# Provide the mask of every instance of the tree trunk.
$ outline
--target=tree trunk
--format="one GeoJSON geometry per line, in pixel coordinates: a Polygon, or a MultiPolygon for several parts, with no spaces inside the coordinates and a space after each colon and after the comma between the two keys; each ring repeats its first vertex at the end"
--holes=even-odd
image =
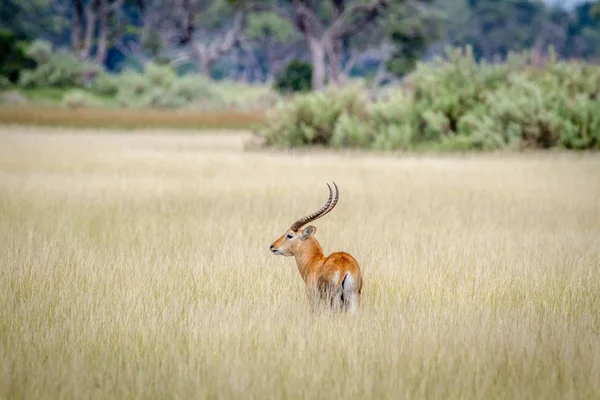
{"type": "Polygon", "coordinates": [[[108,29],[108,22],[109,14],[106,8],[106,0],[99,0],[99,27],[96,50],[95,58],[95,62],[101,65],[103,65],[106,59],[107,51],[108,29]]]}
{"type": "Polygon", "coordinates": [[[82,46],[82,31],[83,11],[83,7],[82,0],[73,0],[72,3],[73,9],[73,13],[71,31],[71,39],[73,50],[78,53],[82,46]]]}
{"type": "Polygon", "coordinates": [[[194,58],[198,64],[200,72],[200,74],[205,76],[209,78],[211,77],[211,67],[214,61],[210,55],[209,50],[205,45],[193,43],[192,46],[192,53],[194,58]]]}
{"type": "Polygon", "coordinates": [[[96,4],[96,0],[92,0],[85,8],[85,32],[84,41],[82,45],[79,50],[78,56],[80,60],[86,60],[89,58],[92,48],[94,36],[96,25],[96,13],[94,9],[96,4]]]}
{"type": "Polygon", "coordinates": [[[312,91],[319,91],[323,90],[325,86],[326,70],[326,57],[325,47],[323,43],[317,39],[313,37],[308,39],[308,45],[311,57],[312,71],[312,91]]]}
{"type": "Polygon", "coordinates": [[[342,53],[342,45],[341,40],[326,40],[327,53],[329,61],[330,71],[330,75],[332,83],[337,86],[341,86],[343,78],[342,75],[341,63],[342,53]]]}

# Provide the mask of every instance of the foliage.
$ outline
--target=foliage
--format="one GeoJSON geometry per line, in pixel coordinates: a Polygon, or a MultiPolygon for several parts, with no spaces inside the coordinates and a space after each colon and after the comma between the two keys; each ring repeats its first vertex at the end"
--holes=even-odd
{"type": "MultiPolygon", "coordinates": [[[[542,51],[552,45],[560,58],[583,58],[596,61],[600,56],[600,1],[570,1],[568,7],[553,7],[548,4],[560,5],[558,1],[500,0],[428,0],[406,1],[362,0],[304,2],[305,7],[298,8],[289,2],[259,2],[254,6],[247,2],[218,0],[164,2],[135,0],[112,1],[109,14],[100,12],[103,7],[85,7],[100,1],[3,0],[0,9],[0,26],[19,40],[42,38],[51,41],[54,48],[68,48],[76,54],[78,59],[94,59],[112,72],[120,71],[136,63],[156,62],[161,59],[188,59],[187,65],[197,69],[200,64],[204,72],[217,79],[243,76],[250,81],[270,82],[290,58],[311,59],[306,39],[310,36],[331,52],[319,66],[317,71],[329,70],[329,81],[341,81],[349,74],[362,77],[375,75],[384,64],[393,75],[403,76],[413,70],[417,61],[441,53],[443,46],[472,46],[476,59],[505,60],[509,52],[530,49],[542,51]],[[349,9],[361,3],[365,6],[379,4],[370,12],[348,13],[348,18],[331,25],[342,9],[349,9]],[[239,35],[233,35],[234,17],[241,7],[248,7],[239,35]],[[97,29],[85,32],[91,21],[97,21],[97,29]],[[105,32],[107,53],[101,50],[105,32]],[[209,51],[202,53],[191,49],[204,47],[209,51]],[[104,19],[107,23],[104,29],[99,26],[104,19]]],[[[46,48],[41,47],[33,54],[50,56],[53,48],[46,44],[46,48]]],[[[17,72],[23,68],[11,71],[11,81],[18,82],[17,72]]],[[[83,84],[90,84],[89,74],[84,72],[83,84]]],[[[38,59],[38,64],[47,64],[49,60],[38,59]]],[[[317,87],[323,86],[320,72],[317,87]]]]}
{"type": "Polygon", "coordinates": [[[93,108],[98,107],[101,101],[89,93],[80,89],[74,89],[67,92],[64,97],[63,102],[64,106],[70,109],[93,108]]]}
{"type": "Polygon", "coordinates": [[[38,39],[32,42],[27,49],[26,52],[27,57],[28,57],[34,61],[39,65],[47,64],[50,60],[52,55],[52,44],[47,41],[38,39]]]}
{"type": "Polygon", "coordinates": [[[40,87],[45,88],[51,87],[64,88],[76,88],[90,85],[93,80],[103,71],[102,67],[92,63],[78,60],[74,54],[64,49],[53,51],[51,44],[47,42],[38,40],[32,43],[26,51],[26,54],[36,62],[36,67],[32,70],[24,71],[21,75],[19,81],[20,85],[25,88],[36,88],[40,87]]]}
{"type": "Polygon", "coordinates": [[[175,71],[167,65],[162,65],[155,63],[148,63],[145,68],[145,73],[149,81],[152,86],[166,87],[170,87],[177,78],[175,71]]]}
{"type": "MultiPolygon", "coordinates": [[[[343,91],[330,90],[322,93],[298,95],[288,102],[279,103],[267,116],[268,122],[262,131],[262,135],[267,139],[268,143],[277,146],[286,146],[297,147],[309,145],[329,145],[334,140],[341,142],[345,140],[346,131],[337,134],[338,138],[334,139],[334,132],[341,118],[356,118],[365,113],[366,101],[354,87],[343,91]]],[[[350,132],[350,141],[355,139],[350,132]]]]}
{"type": "Polygon", "coordinates": [[[91,87],[92,91],[100,95],[113,97],[118,93],[122,79],[120,76],[104,72],[99,74],[93,82],[91,87]]]}
{"type": "MultiPolygon", "coordinates": [[[[416,6],[409,4],[394,4],[388,14],[386,22],[386,30],[391,42],[394,47],[390,58],[386,64],[387,69],[392,73],[399,76],[406,74],[413,70],[417,62],[421,59],[432,42],[439,39],[442,20],[442,16],[439,12],[428,7],[423,7],[421,3],[416,6]]],[[[422,3],[429,3],[430,1],[422,1],[422,3]]]]}
{"type": "Polygon", "coordinates": [[[20,40],[31,40],[42,35],[48,35],[56,32],[65,26],[65,19],[60,16],[53,13],[53,2],[48,0],[2,0],[0,3],[0,27],[12,33],[20,40]]]}
{"type": "Polygon", "coordinates": [[[284,42],[289,40],[295,35],[294,27],[286,20],[270,12],[256,12],[248,16],[246,30],[246,34],[249,39],[271,38],[275,41],[280,42],[284,42]]]}
{"type": "MultiPolygon", "coordinates": [[[[600,26],[594,19],[593,5],[588,2],[581,2],[569,11],[559,7],[552,7],[540,1],[520,0],[505,1],[489,0],[436,0],[436,4],[446,15],[444,38],[446,43],[456,46],[472,45],[476,56],[491,60],[499,58],[504,60],[509,53],[533,48],[539,50],[553,46],[561,57],[570,57],[591,59],[600,55],[600,26]]],[[[560,2],[554,2],[557,6],[560,2]]]]}
{"type": "Polygon", "coordinates": [[[278,91],[284,93],[309,91],[311,88],[312,72],[312,68],[311,64],[301,60],[292,60],[286,67],[284,71],[278,76],[274,84],[274,88],[278,91]]]}
{"type": "Polygon", "coordinates": [[[179,78],[170,66],[160,65],[150,63],[146,65],[143,73],[128,71],[124,72],[118,79],[117,101],[122,106],[128,108],[163,108],[170,109],[196,106],[200,103],[215,105],[222,104],[222,99],[220,95],[215,89],[215,85],[206,77],[189,75],[179,78]]]}
{"type": "Polygon", "coordinates": [[[120,74],[113,74],[102,70],[95,64],[85,63],[79,66],[72,60],[71,55],[65,53],[67,57],[62,60],[65,67],[58,69],[53,55],[48,62],[32,71],[25,73],[21,80],[21,89],[25,95],[36,103],[51,105],[58,103],[66,104],[65,95],[67,90],[76,89],[75,100],[66,102],[78,104],[77,96],[81,96],[82,91],[86,92],[89,98],[99,100],[90,103],[90,107],[120,107],[132,109],[148,108],[153,109],[176,109],[187,108],[221,110],[227,109],[236,110],[261,110],[274,104],[280,97],[267,85],[253,85],[229,81],[216,82],[200,75],[190,75],[178,76],[170,66],[148,63],[142,71],[127,70],[120,74]]]}
{"type": "Polygon", "coordinates": [[[449,50],[446,58],[438,58],[430,63],[420,63],[415,71],[404,80],[403,87],[394,89],[390,96],[369,103],[361,90],[327,91],[323,93],[298,95],[288,103],[281,104],[269,115],[266,124],[255,132],[264,138],[267,146],[293,147],[315,145],[393,150],[433,147],[445,150],[486,150],[532,148],[600,149],[600,66],[578,62],[558,62],[553,58],[541,60],[535,53],[513,54],[504,64],[490,64],[476,61],[473,51],[449,50]]]}
{"type": "Polygon", "coordinates": [[[6,86],[8,82],[17,83],[22,70],[33,67],[34,65],[33,61],[26,56],[24,46],[22,42],[18,41],[16,35],[10,32],[0,31],[0,79],[4,81],[6,86]]]}

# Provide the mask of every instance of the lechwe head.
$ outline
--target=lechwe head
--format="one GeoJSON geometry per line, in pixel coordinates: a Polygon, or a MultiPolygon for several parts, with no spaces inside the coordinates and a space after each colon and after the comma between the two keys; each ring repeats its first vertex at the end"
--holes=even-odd
{"type": "Polygon", "coordinates": [[[311,214],[301,218],[292,224],[290,228],[269,247],[274,254],[288,256],[293,256],[302,252],[303,248],[316,242],[314,238],[317,228],[311,225],[303,228],[306,224],[322,217],[331,211],[337,203],[339,196],[339,191],[334,181],[334,186],[336,190],[335,199],[331,186],[327,184],[330,193],[327,202],[318,210],[311,214]]]}
{"type": "Polygon", "coordinates": [[[315,226],[307,224],[322,217],[333,210],[339,200],[339,190],[334,181],[335,194],[328,183],[329,197],[327,201],[320,209],[313,213],[301,218],[292,224],[290,228],[270,246],[271,252],[277,255],[294,256],[300,273],[306,284],[306,291],[313,306],[322,301],[336,308],[340,308],[354,312],[359,306],[362,286],[362,277],[358,263],[350,254],[343,252],[336,252],[326,257],[315,236],[317,230],[315,226]]]}

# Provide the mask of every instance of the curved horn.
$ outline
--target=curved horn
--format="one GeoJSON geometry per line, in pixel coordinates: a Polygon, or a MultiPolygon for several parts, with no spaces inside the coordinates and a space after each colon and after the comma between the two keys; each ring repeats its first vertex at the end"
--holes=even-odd
{"type": "Polygon", "coordinates": [[[317,219],[325,215],[331,211],[335,206],[339,198],[339,190],[334,181],[333,183],[336,191],[335,198],[333,198],[333,192],[330,185],[327,184],[330,194],[328,199],[326,203],[318,210],[312,214],[306,216],[300,219],[293,223],[290,229],[295,232],[300,228],[308,223],[317,219]]]}

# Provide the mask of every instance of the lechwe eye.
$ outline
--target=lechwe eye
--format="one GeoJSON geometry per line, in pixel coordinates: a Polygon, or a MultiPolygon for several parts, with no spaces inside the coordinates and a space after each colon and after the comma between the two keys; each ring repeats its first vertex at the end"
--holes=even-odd
{"type": "Polygon", "coordinates": [[[294,235],[290,233],[289,232],[286,236],[287,239],[293,239],[294,235]]]}

